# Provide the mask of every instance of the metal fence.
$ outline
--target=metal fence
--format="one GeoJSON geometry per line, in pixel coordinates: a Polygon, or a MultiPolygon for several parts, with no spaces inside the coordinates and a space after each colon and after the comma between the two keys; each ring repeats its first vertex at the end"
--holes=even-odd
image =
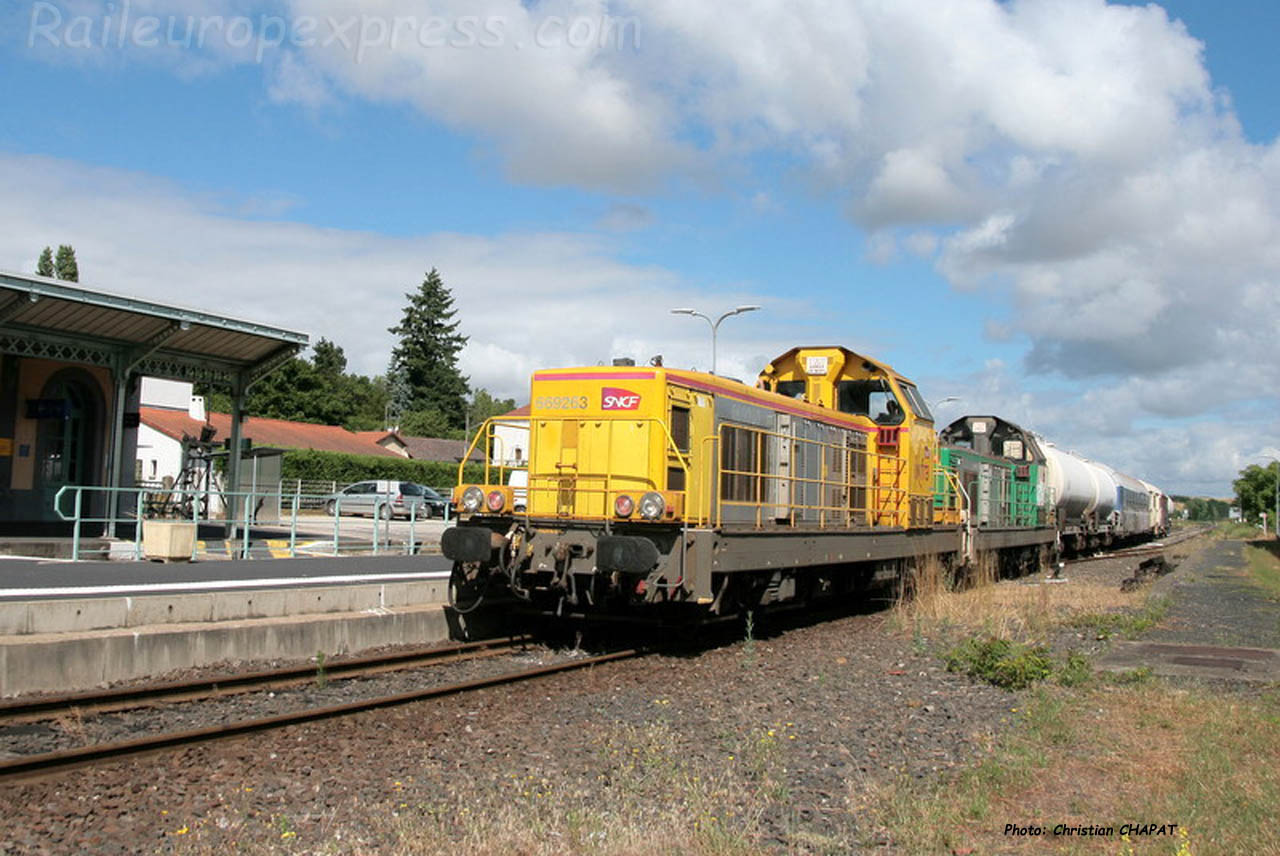
{"type": "MultiPolygon", "coordinates": [[[[361,506],[359,513],[371,513],[371,528],[357,524],[351,514],[354,501],[348,500],[345,513],[342,495],[333,490],[303,492],[302,487],[316,485],[289,480],[264,490],[234,492],[146,487],[63,486],[54,497],[54,510],[60,519],[72,525],[72,558],[144,558],[148,522],[189,523],[192,537],[191,560],[198,558],[203,544],[206,555],[211,556],[210,543],[219,544],[218,557],[251,558],[368,554],[410,554],[422,552],[426,536],[435,532],[412,503],[404,509],[407,526],[393,525],[391,497],[376,497],[372,506],[361,506]],[[88,531],[101,529],[117,547],[88,547],[88,531]],[[118,511],[114,517],[96,510],[109,508],[108,495],[116,493],[118,511]],[[211,534],[218,529],[230,529],[226,535],[200,540],[201,529],[211,534]],[[321,510],[332,500],[335,512],[330,516],[321,510]]],[[[446,504],[445,523],[450,512],[446,504]]]]}

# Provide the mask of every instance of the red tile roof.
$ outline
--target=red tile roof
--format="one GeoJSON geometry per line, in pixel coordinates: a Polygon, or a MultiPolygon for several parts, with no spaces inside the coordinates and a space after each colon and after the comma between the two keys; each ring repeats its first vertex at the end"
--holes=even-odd
{"type": "Polygon", "coordinates": [[[531,411],[531,404],[527,404],[501,415],[501,418],[529,418],[531,411]]]}
{"type": "MultiPolygon", "coordinates": [[[[403,457],[379,445],[376,441],[340,427],[256,417],[249,417],[242,426],[242,435],[250,438],[255,446],[309,449],[367,455],[403,457]]],[[[140,422],[174,439],[181,440],[185,437],[197,440],[204,424],[192,418],[184,411],[150,407],[140,407],[140,422]]],[[[207,423],[215,429],[214,442],[221,442],[230,436],[230,414],[210,412],[207,423]]],[[[384,437],[386,432],[362,432],[384,437]]]]}

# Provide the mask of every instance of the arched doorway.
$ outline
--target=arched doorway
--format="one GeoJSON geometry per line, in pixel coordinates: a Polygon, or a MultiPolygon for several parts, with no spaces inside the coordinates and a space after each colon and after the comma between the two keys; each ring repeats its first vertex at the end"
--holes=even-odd
{"type": "MultiPolygon", "coordinates": [[[[36,450],[36,487],[43,499],[42,507],[56,519],[52,503],[59,489],[66,485],[96,485],[101,483],[102,450],[105,425],[103,399],[96,380],[85,371],[73,368],[60,371],[47,381],[40,395],[36,450]]],[[[102,505],[100,495],[90,495],[95,509],[102,505]]],[[[88,502],[81,513],[91,514],[88,502]]],[[[64,501],[64,510],[70,511],[70,505],[64,501]]]]}

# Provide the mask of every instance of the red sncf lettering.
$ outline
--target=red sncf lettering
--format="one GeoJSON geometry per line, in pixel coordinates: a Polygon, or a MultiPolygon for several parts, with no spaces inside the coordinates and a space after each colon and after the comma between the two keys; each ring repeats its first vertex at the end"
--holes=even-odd
{"type": "Polygon", "coordinates": [[[626,389],[605,387],[602,391],[601,410],[636,410],[639,406],[641,396],[626,389]]]}

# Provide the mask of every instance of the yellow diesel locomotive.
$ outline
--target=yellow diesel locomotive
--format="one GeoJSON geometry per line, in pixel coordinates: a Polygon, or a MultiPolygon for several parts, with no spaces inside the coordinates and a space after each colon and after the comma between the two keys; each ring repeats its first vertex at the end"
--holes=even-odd
{"type": "Polygon", "coordinates": [[[526,456],[515,479],[503,464],[512,460],[509,424],[491,419],[475,437],[489,459],[483,483],[460,483],[452,496],[459,520],[442,537],[442,552],[455,563],[451,591],[457,608],[467,610],[496,588],[558,615],[679,608],[720,615],[789,600],[839,594],[878,581],[897,579],[906,564],[930,554],[958,564],[975,548],[1013,551],[1024,562],[1042,562],[1054,538],[1052,528],[980,533],[986,542],[977,546],[962,520],[963,489],[950,472],[938,467],[938,441],[929,409],[915,384],[886,365],[839,347],[805,347],[790,350],[765,366],[754,387],[718,376],[657,366],[620,365],[537,371],[532,378],[526,456]]]}

